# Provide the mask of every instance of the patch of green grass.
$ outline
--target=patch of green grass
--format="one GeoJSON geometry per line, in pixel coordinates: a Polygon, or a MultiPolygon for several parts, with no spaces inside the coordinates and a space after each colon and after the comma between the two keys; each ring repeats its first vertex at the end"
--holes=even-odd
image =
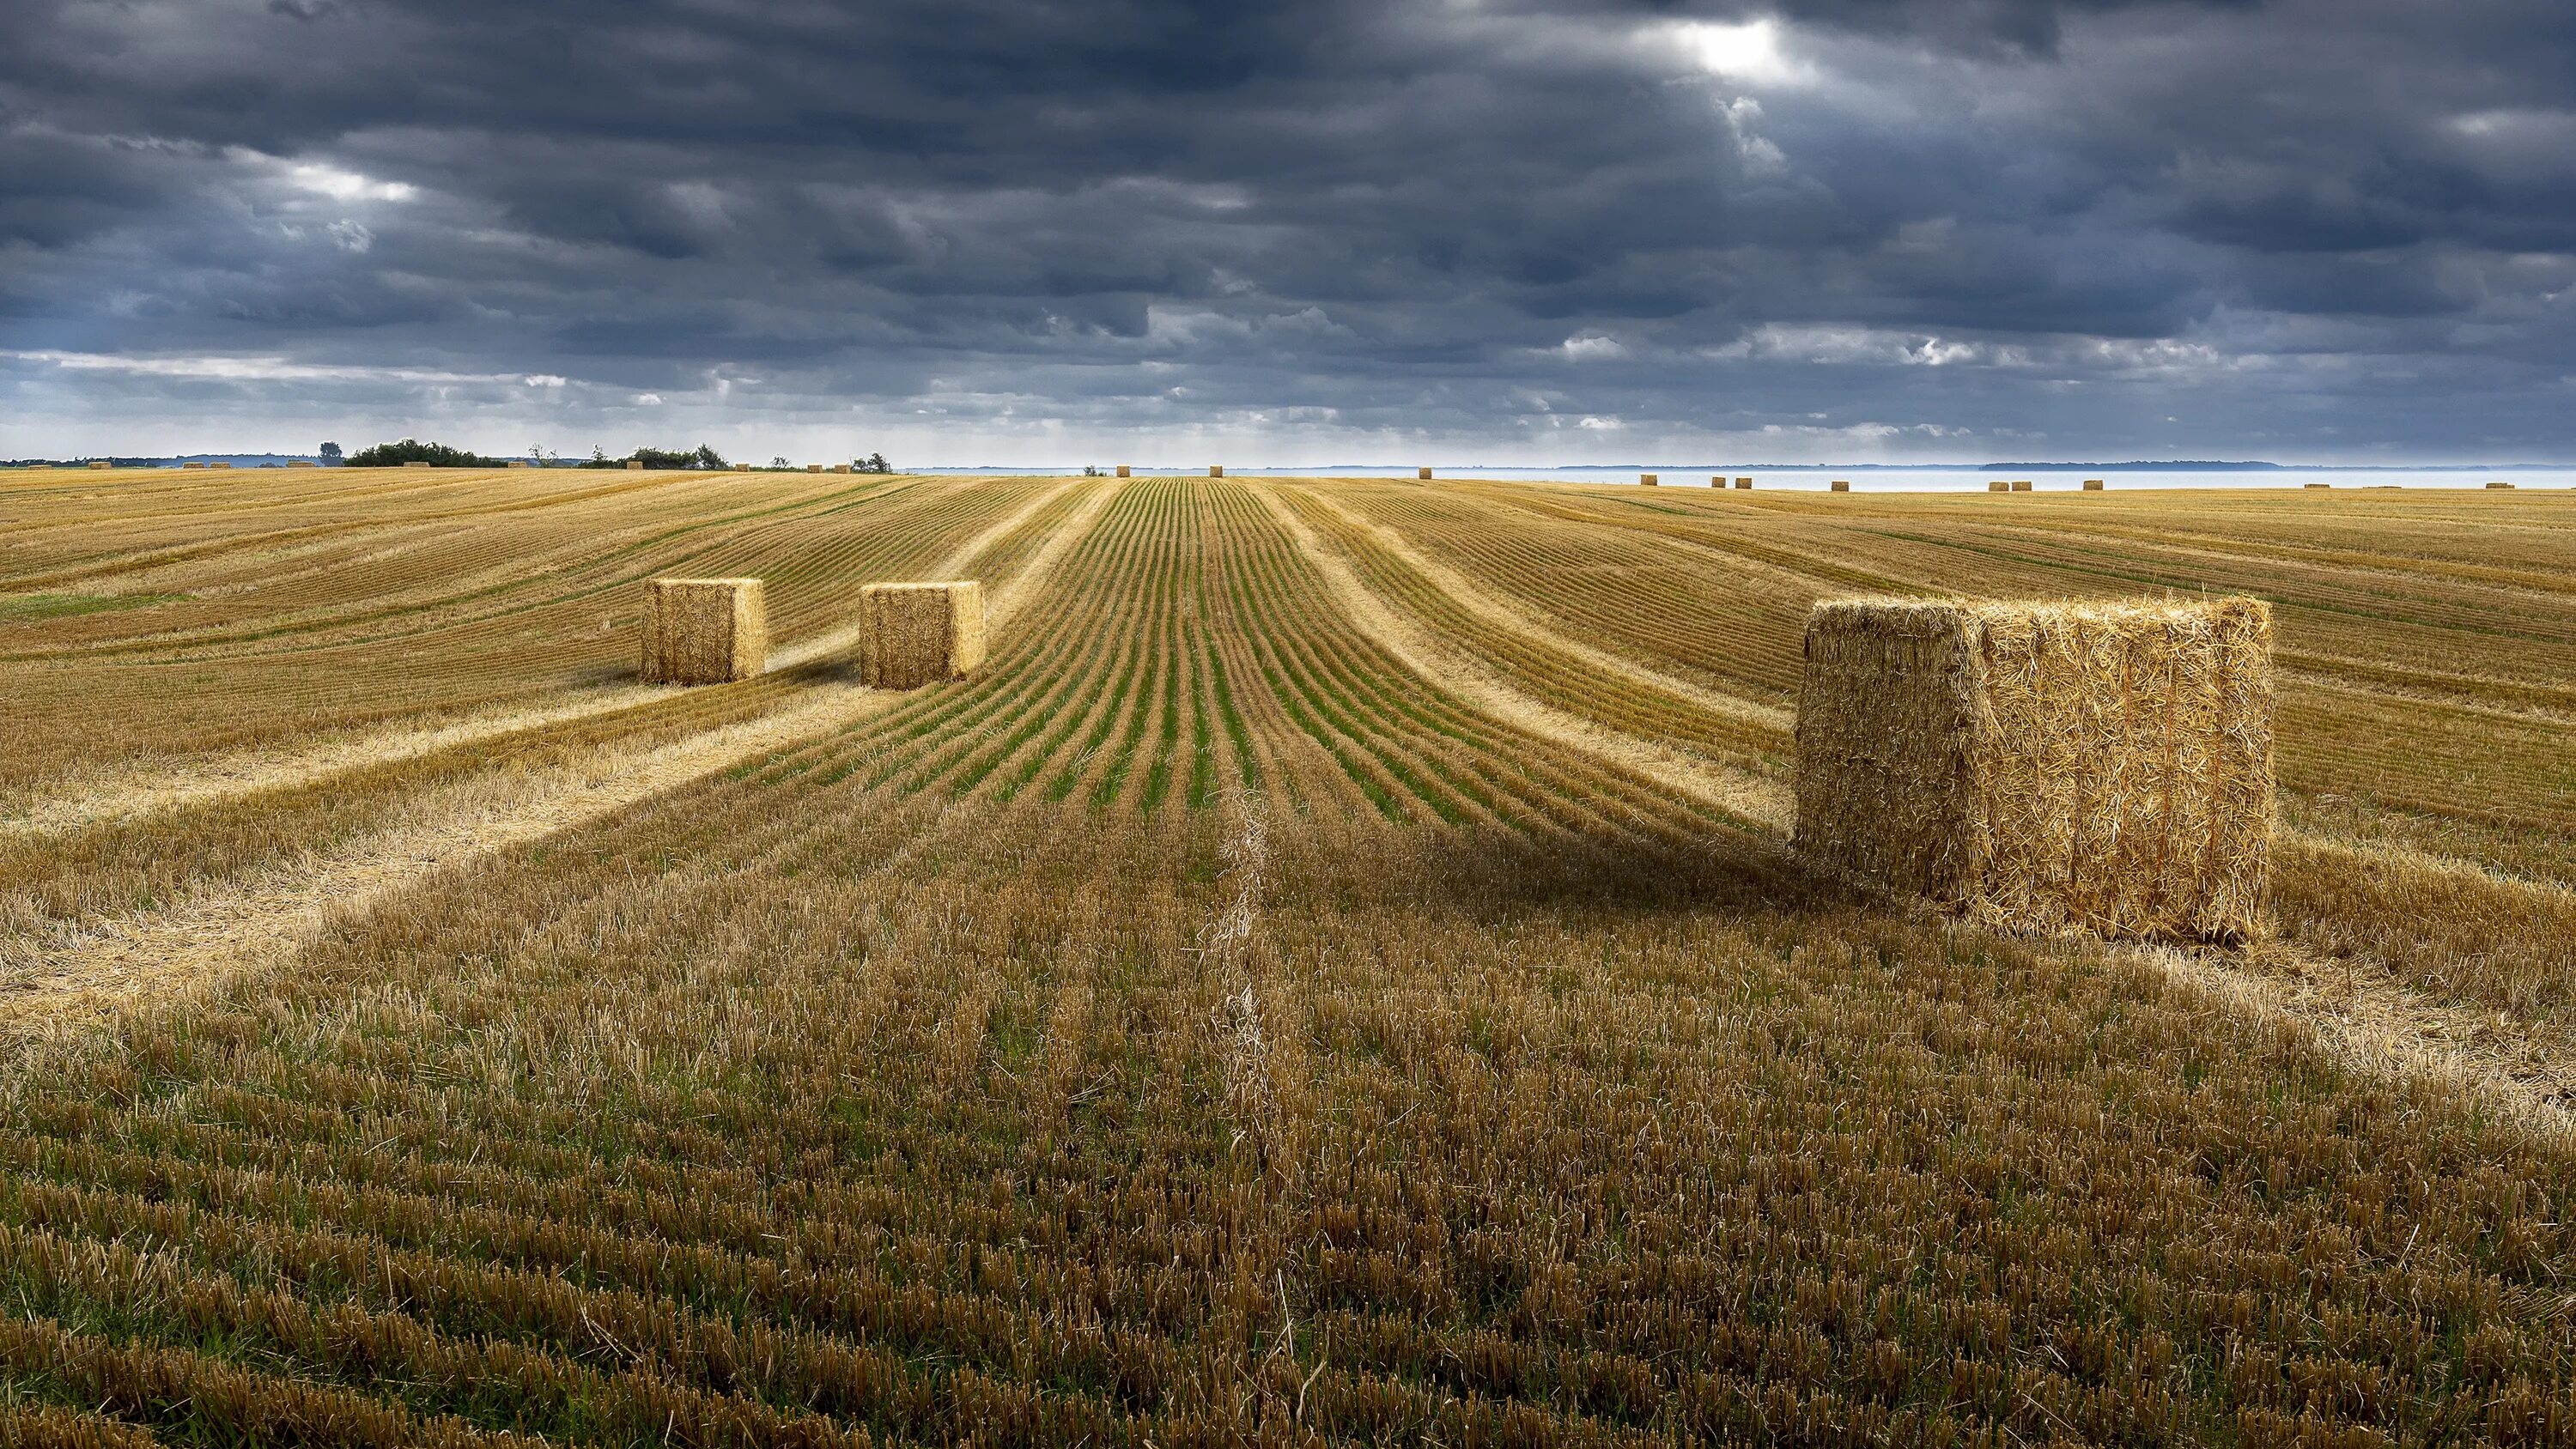
{"type": "Polygon", "coordinates": [[[0,622],[28,622],[147,607],[190,599],[192,595],[180,593],[91,594],[61,593],[38,593],[0,596],[0,622]]]}

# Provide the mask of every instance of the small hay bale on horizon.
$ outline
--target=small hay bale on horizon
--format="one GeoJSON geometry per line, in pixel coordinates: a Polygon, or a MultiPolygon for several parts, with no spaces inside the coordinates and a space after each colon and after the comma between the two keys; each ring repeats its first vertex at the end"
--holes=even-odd
{"type": "Polygon", "coordinates": [[[641,671],[644,682],[695,685],[731,682],[757,676],[765,669],[768,637],[764,582],[758,578],[665,578],[649,580],[641,671]]]}
{"type": "Polygon", "coordinates": [[[2000,493],[2012,491],[2009,482],[1999,481],[1990,481],[1987,486],[1988,491],[2000,493]]]}
{"type": "Polygon", "coordinates": [[[1220,478],[1225,477],[1223,465],[1211,465],[1208,471],[1209,478],[1220,478]]]}
{"type": "Polygon", "coordinates": [[[2026,491],[2034,491],[2034,483],[2030,480],[2016,480],[2011,483],[2011,491],[2019,492],[2026,491]]]}
{"type": "Polygon", "coordinates": [[[2305,490],[2323,490],[2332,488],[2331,483],[2325,482],[2309,482],[2302,485],[2305,490]]]}
{"type": "Polygon", "coordinates": [[[1127,478],[1131,476],[1131,465],[1121,464],[1115,466],[1115,476],[1119,478],[1127,478]]]}
{"type": "Polygon", "coordinates": [[[872,688],[909,689],[964,676],[983,663],[987,641],[983,598],[979,580],[873,583],[861,589],[861,683],[872,688]]]}
{"type": "Polygon", "coordinates": [[[1733,483],[1735,488],[1748,490],[1754,488],[1754,478],[1747,476],[1738,476],[1733,483]]]}
{"type": "Polygon", "coordinates": [[[1432,468],[1428,466],[1419,466],[1417,470],[1417,479],[1421,481],[1428,481],[1433,479],[1434,473],[1432,468]]]}
{"type": "Polygon", "coordinates": [[[1659,478],[1657,474],[1651,473],[1641,473],[1639,480],[1640,486],[1659,486],[1659,478]]]}
{"type": "Polygon", "coordinates": [[[1829,485],[1829,491],[1834,492],[1846,493],[1850,491],[1850,483],[1846,480],[1834,480],[1829,485]]]}
{"type": "Polygon", "coordinates": [[[1808,618],[1804,683],[1797,721],[1797,847],[1820,860],[1931,898],[1989,926],[2020,932],[2093,931],[2109,936],[2236,943],[2258,934],[2274,813],[2271,628],[2268,605],[2257,599],[2130,603],[1952,602],[1860,597],[1819,603],[1808,618]]]}
{"type": "Polygon", "coordinates": [[[2488,481],[2484,486],[2488,489],[2502,489],[2507,490],[2514,489],[2517,485],[2511,481],[2501,480],[2488,481]]]}
{"type": "Polygon", "coordinates": [[[2088,479],[2082,481],[2082,491],[2105,491],[2105,480],[2099,479],[2088,479]]]}
{"type": "Polygon", "coordinates": [[[641,471],[645,465],[639,460],[630,459],[625,461],[624,468],[631,471],[641,471]]]}
{"type": "Polygon", "coordinates": [[[92,460],[86,466],[93,470],[104,470],[112,468],[113,464],[108,460],[92,460]]]}

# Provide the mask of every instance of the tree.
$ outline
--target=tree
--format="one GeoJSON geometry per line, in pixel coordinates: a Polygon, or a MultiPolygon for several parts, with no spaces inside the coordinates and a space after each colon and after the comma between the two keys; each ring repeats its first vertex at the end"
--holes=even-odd
{"type": "Polygon", "coordinates": [[[409,465],[491,467],[501,466],[497,460],[439,443],[427,443],[407,437],[398,443],[380,443],[345,457],[345,465],[363,467],[387,467],[409,465]]]}
{"type": "Polygon", "coordinates": [[[327,465],[338,465],[343,461],[344,455],[340,443],[327,441],[320,444],[318,451],[320,460],[327,465]]]}
{"type": "Polygon", "coordinates": [[[857,471],[884,474],[892,471],[881,452],[876,452],[855,463],[854,467],[857,471]]]}

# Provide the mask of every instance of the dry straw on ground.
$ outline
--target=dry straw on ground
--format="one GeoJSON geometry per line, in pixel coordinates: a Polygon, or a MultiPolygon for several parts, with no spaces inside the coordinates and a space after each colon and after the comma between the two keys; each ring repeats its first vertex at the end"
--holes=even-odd
{"type": "Polygon", "coordinates": [[[984,604],[980,582],[972,580],[870,584],[861,594],[861,677],[864,684],[876,688],[907,689],[967,675],[984,660],[986,649],[984,604]]]}
{"type": "Polygon", "coordinates": [[[730,682],[760,675],[766,663],[768,635],[764,585],[759,578],[664,579],[649,582],[642,666],[643,680],[651,683],[702,684],[730,682]]]}
{"type": "Polygon", "coordinates": [[[2111,935],[2230,942],[2256,935],[2273,819],[2271,635],[2268,604],[2252,599],[2121,604],[1932,602],[1868,598],[1823,602],[1810,614],[1798,728],[1798,845],[1816,857],[1942,901],[1994,926],[2023,931],[2087,929],[2111,935]]]}

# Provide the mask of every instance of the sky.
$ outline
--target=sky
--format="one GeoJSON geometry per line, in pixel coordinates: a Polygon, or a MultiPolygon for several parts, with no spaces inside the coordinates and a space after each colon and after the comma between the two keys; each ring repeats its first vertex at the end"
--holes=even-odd
{"type": "Polygon", "coordinates": [[[0,6],[0,456],[355,447],[408,435],[499,453],[712,445],[732,457],[826,460],[882,451],[896,464],[1525,464],[2186,458],[2362,463],[2576,461],[2576,7],[2565,0],[1704,0],[1055,0],[8,0],[0,6]]]}

